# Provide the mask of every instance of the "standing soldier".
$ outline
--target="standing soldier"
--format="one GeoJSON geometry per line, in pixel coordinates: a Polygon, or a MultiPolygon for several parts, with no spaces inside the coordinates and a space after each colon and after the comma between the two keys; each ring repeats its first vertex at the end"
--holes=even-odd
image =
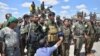
{"type": "Polygon", "coordinates": [[[35,14],[36,10],[36,7],[34,1],[32,1],[32,3],[29,8],[30,10],[30,14],[35,14]]]}
{"type": "Polygon", "coordinates": [[[25,14],[23,17],[24,20],[23,21],[20,28],[21,40],[20,40],[21,42],[20,46],[21,52],[21,56],[24,56],[24,51],[26,44],[26,39],[28,34],[28,30],[29,20],[29,15],[25,14]]]}
{"type": "MultiPolygon", "coordinates": [[[[56,24],[59,32],[62,31],[63,24],[61,19],[59,15],[57,15],[56,18],[56,24]]],[[[58,47],[58,54],[60,55],[64,55],[62,53],[63,49],[62,51],[62,45],[58,47]]]]}
{"type": "Polygon", "coordinates": [[[47,38],[47,31],[48,31],[46,19],[45,19],[42,17],[40,17],[39,24],[42,28],[44,37],[47,38]]]}
{"type": "Polygon", "coordinates": [[[100,27],[99,22],[96,26],[96,41],[99,41],[100,35],[100,27]]]}
{"type": "MultiPolygon", "coordinates": [[[[5,16],[5,17],[7,21],[6,21],[2,24],[0,24],[0,29],[5,28],[3,27],[7,27],[8,21],[9,19],[12,15],[9,13],[8,12],[5,16]]],[[[3,43],[4,42],[0,41],[0,51],[1,55],[4,55],[4,51],[1,49],[5,48],[3,47],[3,43]]]]}
{"type": "Polygon", "coordinates": [[[76,56],[80,56],[80,52],[82,47],[83,42],[84,38],[83,40],[84,36],[85,26],[82,21],[83,18],[81,13],[79,13],[78,16],[78,21],[77,22],[73,24],[72,28],[72,32],[74,33],[72,33],[74,38],[74,42],[75,46],[73,47],[75,47],[74,51],[74,55],[76,56]]]}
{"type": "Polygon", "coordinates": [[[8,23],[9,22],[7,22],[12,15],[13,14],[7,13],[5,16],[5,17],[7,21],[6,21],[2,24],[2,28],[6,27],[8,23]]]}
{"type": "Polygon", "coordinates": [[[63,48],[63,56],[69,56],[69,52],[71,40],[70,38],[71,32],[71,30],[68,19],[64,19],[63,23],[64,25],[63,26],[63,30],[62,28],[64,35],[63,48]]]}
{"type": "MultiPolygon", "coordinates": [[[[57,33],[58,31],[57,26],[54,20],[55,20],[54,17],[55,17],[55,13],[54,12],[50,12],[48,15],[48,19],[49,17],[48,22],[48,35],[47,39],[49,46],[53,46],[58,40],[57,33]]],[[[57,52],[56,50],[53,54],[54,56],[58,56],[57,53],[57,52]]]]}
{"type": "Polygon", "coordinates": [[[1,30],[0,31],[0,38],[4,43],[3,47],[4,45],[3,50],[4,52],[5,50],[5,55],[8,56],[15,56],[15,50],[20,46],[16,44],[18,44],[18,39],[16,38],[18,38],[17,34],[14,30],[14,29],[17,25],[18,21],[15,17],[10,17],[8,21],[7,27],[6,27],[1,30]]]}
{"type": "Polygon", "coordinates": [[[43,31],[41,26],[40,26],[38,22],[39,20],[39,19],[38,15],[34,14],[35,15],[31,15],[31,20],[30,18],[31,21],[29,27],[28,40],[28,44],[27,42],[28,46],[28,54],[26,55],[30,56],[34,56],[34,53],[35,55],[37,48],[38,50],[39,44],[39,40],[44,37],[43,35],[43,31]]]}
{"type": "Polygon", "coordinates": [[[86,34],[85,35],[85,55],[87,55],[91,53],[91,50],[93,46],[94,41],[95,37],[94,39],[95,35],[95,32],[94,27],[92,23],[93,22],[88,21],[90,22],[87,22],[86,32],[85,30],[86,34]]]}

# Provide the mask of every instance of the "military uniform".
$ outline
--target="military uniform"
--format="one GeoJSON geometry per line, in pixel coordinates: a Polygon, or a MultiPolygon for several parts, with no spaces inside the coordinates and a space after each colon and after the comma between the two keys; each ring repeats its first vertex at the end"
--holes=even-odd
{"type": "Polygon", "coordinates": [[[43,34],[42,27],[37,23],[31,22],[29,27],[30,29],[28,30],[30,30],[29,34],[28,43],[28,56],[33,56],[38,48],[39,46],[39,40],[43,38],[44,37],[43,34]]]}
{"type": "Polygon", "coordinates": [[[99,41],[100,35],[100,26],[96,26],[96,34],[95,38],[96,36],[96,41],[99,41]]]}
{"type": "Polygon", "coordinates": [[[43,24],[39,24],[42,28],[43,33],[45,38],[47,37],[47,31],[48,29],[46,24],[45,23],[43,24]]]}
{"type": "Polygon", "coordinates": [[[8,22],[6,21],[2,24],[2,28],[7,27],[8,22]]]}
{"type": "MultiPolygon", "coordinates": [[[[56,23],[51,21],[52,20],[48,20],[48,26],[47,24],[48,30],[48,35],[47,39],[49,46],[53,46],[58,40],[57,33],[58,31],[56,23]]],[[[55,51],[53,55],[56,56],[57,56],[57,51],[55,51]]]]}
{"type": "Polygon", "coordinates": [[[86,33],[85,46],[85,53],[86,55],[92,52],[91,51],[91,50],[93,46],[95,39],[95,30],[94,25],[88,25],[86,28],[86,33]]]}
{"type": "Polygon", "coordinates": [[[28,28],[29,24],[25,24],[23,21],[20,28],[21,39],[20,37],[20,43],[21,55],[22,56],[24,55],[24,50],[27,42],[26,38],[27,40],[28,32],[29,32],[28,28]]]}
{"type": "Polygon", "coordinates": [[[80,54],[80,50],[81,50],[84,39],[84,35],[85,27],[83,23],[78,21],[79,22],[74,23],[72,27],[72,30],[74,34],[73,38],[74,37],[75,48],[74,51],[74,55],[79,56],[80,54]]]}
{"type": "MultiPolygon", "coordinates": [[[[4,48],[5,50],[5,46],[3,40],[3,39],[0,38],[0,52],[1,56],[4,55],[5,51],[4,48]]],[[[0,33],[1,34],[1,31],[0,33]]],[[[0,35],[0,36],[1,36],[2,35],[0,35]]]]}
{"type": "MultiPolygon", "coordinates": [[[[10,28],[10,26],[8,27],[6,27],[1,30],[0,31],[0,38],[4,44],[3,43],[3,48],[2,48],[4,52],[5,50],[5,55],[8,56],[15,56],[15,52],[17,51],[15,51],[18,47],[19,49],[18,40],[19,42],[17,34],[14,30],[15,29],[10,28]]],[[[14,22],[18,20],[14,17],[10,17],[8,21],[8,23],[12,24],[10,23],[16,23],[17,25],[17,22],[14,22]]]]}
{"type": "Polygon", "coordinates": [[[63,30],[62,28],[64,34],[64,38],[63,45],[63,50],[62,48],[63,52],[63,56],[69,56],[69,52],[71,40],[70,39],[71,31],[70,27],[67,27],[63,26],[63,30]]]}

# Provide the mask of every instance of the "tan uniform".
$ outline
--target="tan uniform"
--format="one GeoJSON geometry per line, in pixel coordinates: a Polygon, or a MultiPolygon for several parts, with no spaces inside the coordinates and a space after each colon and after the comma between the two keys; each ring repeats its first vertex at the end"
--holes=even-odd
{"type": "Polygon", "coordinates": [[[77,21],[79,22],[74,23],[73,27],[72,25],[72,30],[74,34],[73,38],[74,36],[74,42],[75,46],[73,47],[75,47],[74,51],[74,55],[79,56],[80,54],[80,53],[84,39],[84,37],[85,25],[81,22],[77,21]]]}
{"type": "Polygon", "coordinates": [[[63,50],[62,48],[63,52],[63,56],[69,56],[70,42],[71,44],[70,36],[71,32],[70,27],[67,27],[63,26],[64,38],[64,40],[62,46],[63,50]]]}
{"type": "Polygon", "coordinates": [[[91,50],[93,46],[95,40],[94,36],[95,38],[95,31],[93,27],[95,26],[90,25],[92,26],[88,26],[86,29],[86,34],[87,36],[85,40],[85,51],[86,53],[85,54],[91,53],[91,50]]]}

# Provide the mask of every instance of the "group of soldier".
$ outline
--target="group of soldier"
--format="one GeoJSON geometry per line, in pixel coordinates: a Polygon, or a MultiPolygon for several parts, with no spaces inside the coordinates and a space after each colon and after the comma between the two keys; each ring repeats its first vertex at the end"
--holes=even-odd
{"type": "Polygon", "coordinates": [[[56,23],[55,20],[55,13],[53,12],[49,12],[47,18],[48,18],[47,20],[45,16],[44,18],[42,13],[42,15],[38,15],[36,12],[34,15],[34,10],[30,15],[26,14],[21,18],[23,19],[17,19],[10,14],[6,14],[6,17],[7,21],[2,24],[0,32],[0,52],[2,56],[25,56],[23,55],[31,56],[35,56],[33,55],[37,52],[36,51],[39,47],[39,40],[45,38],[47,42],[49,47],[54,45],[59,39],[57,34],[58,32],[62,32],[64,33],[63,40],[63,41],[60,47],[55,51],[54,51],[52,55],[55,56],[60,56],[58,55],[65,56],[69,56],[70,45],[71,45],[73,39],[74,47],[74,55],[76,56],[80,56],[80,52],[82,48],[83,43],[85,43],[85,54],[86,56],[90,54],[91,54],[91,53],[95,40],[98,40],[100,36],[100,25],[96,25],[95,22],[94,18],[92,16],[94,15],[91,15],[90,19],[92,19],[88,21],[84,21],[84,18],[82,13],[77,14],[77,20],[73,21],[69,19],[64,18],[64,20],[61,20],[60,16],[57,16],[56,19],[56,23]],[[21,55],[18,55],[19,54],[21,55]]]}

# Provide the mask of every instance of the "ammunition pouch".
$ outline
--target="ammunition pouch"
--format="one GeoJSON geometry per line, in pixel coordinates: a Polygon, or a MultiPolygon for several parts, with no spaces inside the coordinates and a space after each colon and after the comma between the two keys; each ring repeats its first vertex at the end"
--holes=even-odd
{"type": "Polygon", "coordinates": [[[48,35],[48,39],[47,37],[48,42],[54,42],[58,40],[57,31],[58,31],[56,27],[54,25],[50,25],[49,28],[48,35]]]}
{"type": "Polygon", "coordinates": [[[48,34],[48,40],[47,38],[48,42],[54,42],[58,40],[57,34],[48,34]]]}

